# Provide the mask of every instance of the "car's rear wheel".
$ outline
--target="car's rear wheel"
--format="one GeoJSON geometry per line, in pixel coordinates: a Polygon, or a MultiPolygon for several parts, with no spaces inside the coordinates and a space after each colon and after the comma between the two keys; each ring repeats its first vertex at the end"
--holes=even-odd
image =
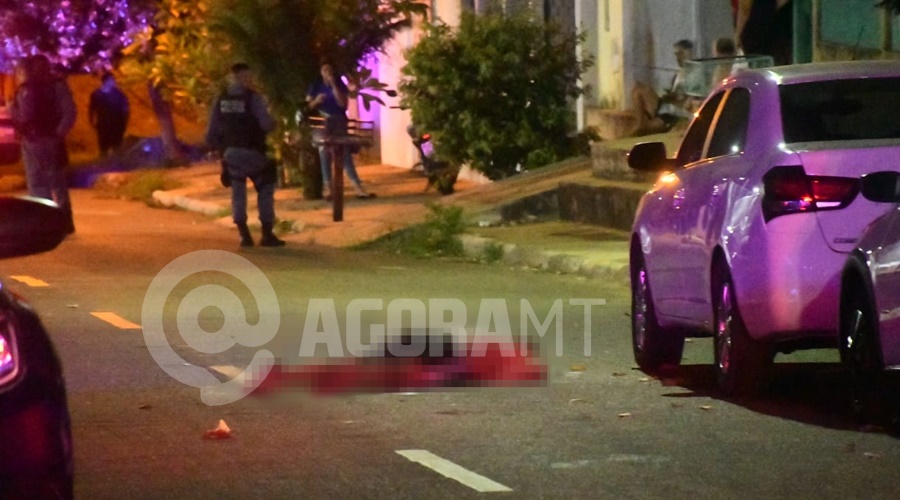
{"type": "Polygon", "coordinates": [[[841,305],[840,350],[841,358],[848,371],[851,396],[851,409],[856,417],[864,419],[871,418],[870,414],[878,392],[881,388],[881,379],[883,371],[877,344],[876,319],[873,306],[868,294],[861,290],[849,290],[844,293],[841,305]]]}
{"type": "Polygon", "coordinates": [[[727,396],[745,396],[755,394],[762,386],[764,372],[771,358],[771,349],[767,344],[756,341],[750,337],[741,316],[735,295],[733,281],[729,271],[724,266],[720,266],[714,274],[713,300],[714,314],[714,365],[717,385],[720,391],[727,396]]]}
{"type": "Polygon", "coordinates": [[[680,363],[684,345],[684,338],[682,333],[661,328],[658,322],[654,305],[647,271],[642,258],[637,255],[632,264],[632,274],[631,278],[632,292],[632,341],[634,357],[639,367],[645,372],[654,373],[663,365],[676,365],[680,363]]]}

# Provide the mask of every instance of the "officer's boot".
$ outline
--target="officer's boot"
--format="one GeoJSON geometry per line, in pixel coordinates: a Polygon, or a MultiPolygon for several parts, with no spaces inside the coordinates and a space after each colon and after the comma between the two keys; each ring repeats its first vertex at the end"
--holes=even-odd
{"type": "Polygon", "coordinates": [[[276,247],[285,246],[286,242],[276,237],[273,231],[273,224],[270,222],[261,223],[262,227],[262,237],[260,245],[266,247],[276,247]]]}
{"type": "Polygon", "coordinates": [[[253,240],[247,223],[236,223],[238,230],[241,237],[240,246],[243,247],[251,247],[255,245],[253,240]]]}

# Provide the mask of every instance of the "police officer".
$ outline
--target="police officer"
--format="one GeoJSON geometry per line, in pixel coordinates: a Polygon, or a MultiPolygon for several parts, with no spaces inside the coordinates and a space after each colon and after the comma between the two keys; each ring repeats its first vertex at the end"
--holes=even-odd
{"type": "Polygon", "coordinates": [[[247,197],[246,180],[251,180],[258,195],[258,208],[262,231],[261,246],[274,247],[282,246],[286,243],[274,235],[273,228],[275,219],[274,206],[274,193],[276,185],[276,165],[266,157],[266,135],[274,129],[275,123],[268,111],[264,98],[252,89],[253,76],[248,64],[238,63],[232,66],[229,88],[218,97],[212,109],[205,142],[222,153],[222,184],[232,189],[232,206],[233,218],[241,237],[240,246],[247,247],[255,245],[247,224],[247,197]]]}

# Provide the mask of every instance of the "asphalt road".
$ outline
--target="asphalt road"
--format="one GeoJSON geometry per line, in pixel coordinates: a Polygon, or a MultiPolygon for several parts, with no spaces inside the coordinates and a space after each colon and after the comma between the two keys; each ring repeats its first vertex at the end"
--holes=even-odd
{"type": "MultiPolygon", "coordinates": [[[[895,497],[900,451],[896,440],[875,428],[859,428],[842,408],[846,390],[832,352],[812,352],[779,359],[770,389],[759,399],[731,402],[716,398],[709,379],[710,340],[697,339],[687,345],[684,366],[656,380],[636,370],[630,354],[627,284],[463,262],[409,259],[381,253],[306,247],[237,251],[260,271],[277,296],[279,326],[274,339],[260,347],[238,345],[215,353],[200,353],[192,346],[214,344],[235,315],[233,305],[211,306],[202,302],[219,296],[209,286],[227,287],[246,305],[249,324],[273,315],[273,302],[253,303],[260,275],[244,281],[210,269],[187,277],[161,303],[166,342],[184,361],[160,367],[137,324],[148,328],[143,309],[154,278],[174,260],[200,250],[236,252],[236,235],[195,214],[149,208],[137,203],[93,198],[90,192],[75,192],[77,234],[52,253],[0,262],[0,276],[40,311],[65,365],[75,437],[77,497],[82,498],[575,498],[895,497]],[[262,347],[285,359],[299,362],[302,342],[332,315],[311,305],[332,303],[341,332],[350,332],[344,313],[353,299],[382,299],[383,309],[363,316],[371,324],[387,324],[388,305],[431,304],[455,298],[466,310],[469,331],[485,316],[491,331],[503,330],[500,302],[507,305],[512,334],[521,335],[521,300],[542,320],[561,299],[561,355],[557,355],[555,323],[539,343],[550,380],[538,387],[483,387],[421,392],[378,392],[320,396],[298,389],[213,407],[202,402],[200,390],[177,381],[166,372],[183,373],[189,363],[224,381],[244,369],[262,347]],[[179,337],[179,316],[198,322],[203,331],[192,340],[179,337]],[[222,418],[233,431],[228,439],[202,439],[222,418]],[[603,299],[606,304],[593,306],[590,322],[572,299],[603,299]],[[590,332],[591,356],[584,355],[585,324],[590,332]],[[26,286],[21,277],[43,280],[48,286],[26,286]],[[321,323],[306,325],[313,309],[321,323]]],[[[225,262],[207,257],[208,268],[225,262]]]]}

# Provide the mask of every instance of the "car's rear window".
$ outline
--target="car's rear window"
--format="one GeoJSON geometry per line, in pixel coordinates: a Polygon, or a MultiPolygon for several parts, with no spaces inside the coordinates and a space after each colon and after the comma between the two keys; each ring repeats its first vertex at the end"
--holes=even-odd
{"type": "Polygon", "coordinates": [[[783,128],[786,143],[900,138],[900,78],[862,78],[858,79],[824,81],[781,85],[780,92],[783,128]]]}

